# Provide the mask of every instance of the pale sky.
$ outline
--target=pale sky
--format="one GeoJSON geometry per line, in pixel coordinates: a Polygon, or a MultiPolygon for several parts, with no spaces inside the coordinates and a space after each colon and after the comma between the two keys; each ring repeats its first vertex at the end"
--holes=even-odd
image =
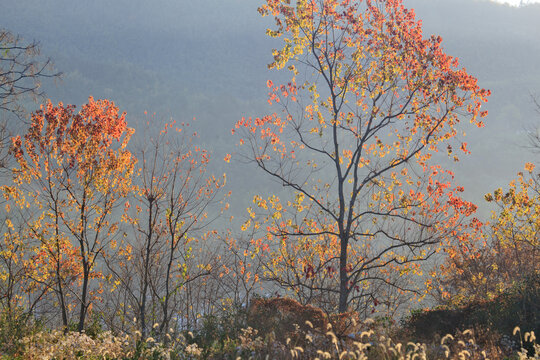
{"type": "MultiPolygon", "coordinates": [[[[520,4],[521,0],[492,0],[501,3],[506,3],[514,6],[518,6],[520,4]]],[[[524,5],[525,4],[530,3],[540,3],[540,0],[523,0],[524,5]]]]}

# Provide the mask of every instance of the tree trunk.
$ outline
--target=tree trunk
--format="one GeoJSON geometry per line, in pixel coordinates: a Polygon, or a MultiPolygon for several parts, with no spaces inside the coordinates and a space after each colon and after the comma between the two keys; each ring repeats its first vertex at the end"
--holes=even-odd
{"type": "Polygon", "coordinates": [[[83,283],[82,288],[81,301],[79,317],[78,331],[81,332],[84,330],[84,326],[87,310],[87,300],[86,302],[89,279],[89,274],[90,270],[89,265],[86,261],[83,264],[83,283]]]}
{"type": "Polygon", "coordinates": [[[64,332],[67,332],[68,328],[68,320],[66,306],[64,298],[64,296],[59,269],[57,266],[57,275],[56,273],[57,279],[58,290],[57,292],[60,303],[62,318],[62,323],[64,330],[64,332]]]}
{"type": "Polygon", "coordinates": [[[153,233],[153,211],[154,199],[151,195],[148,197],[149,205],[148,231],[146,241],[145,257],[144,262],[144,272],[143,281],[142,298],[140,310],[141,328],[141,333],[143,338],[146,338],[146,319],[145,314],[146,310],[147,294],[149,282],[149,273],[150,261],[151,245],[153,233]]]}
{"type": "Polygon", "coordinates": [[[348,239],[344,239],[342,238],[340,242],[341,246],[340,253],[339,271],[340,277],[339,302],[339,307],[338,309],[339,313],[347,312],[348,306],[349,287],[348,285],[349,279],[347,271],[347,264],[348,256],[347,252],[348,244],[348,239]]]}

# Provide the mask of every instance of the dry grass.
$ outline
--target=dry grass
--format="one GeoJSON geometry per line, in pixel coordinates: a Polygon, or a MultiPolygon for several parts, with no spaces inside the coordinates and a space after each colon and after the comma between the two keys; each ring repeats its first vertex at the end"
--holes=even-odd
{"type": "MultiPolygon", "coordinates": [[[[193,337],[179,335],[174,339],[167,334],[167,345],[150,338],[141,340],[139,332],[122,336],[115,336],[109,332],[104,332],[93,338],[84,334],[74,332],[65,334],[59,331],[42,332],[23,339],[24,352],[12,358],[25,360],[80,359],[251,359],[342,359],[346,360],[359,359],[386,359],[390,360],[429,359],[539,359],[540,351],[534,332],[522,333],[517,327],[512,335],[517,340],[518,349],[509,354],[502,344],[493,344],[487,347],[480,346],[473,331],[467,330],[453,335],[449,334],[431,343],[398,342],[378,333],[371,322],[356,325],[369,330],[338,337],[332,330],[331,325],[324,332],[314,328],[308,320],[305,331],[296,325],[294,340],[288,339],[284,342],[278,341],[271,333],[262,338],[254,328],[243,329],[237,339],[230,339],[232,346],[219,352],[213,352],[187,340],[193,337]]],[[[13,359],[7,356],[2,359],[13,359]]]]}

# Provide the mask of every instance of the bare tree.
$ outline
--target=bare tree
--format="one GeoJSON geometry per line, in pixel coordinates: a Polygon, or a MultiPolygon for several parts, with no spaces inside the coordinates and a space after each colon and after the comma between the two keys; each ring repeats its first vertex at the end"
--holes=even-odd
{"type": "Polygon", "coordinates": [[[219,286],[221,298],[216,300],[226,303],[237,309],[243,308],[248,306],[257,289],[262,290],[263,288],[262,280],[263,280],[264,265],[260,256],[258,256],[255,234],[245,234],[238,236],[233,235],[229,230],[219,236],[218,241],[220,245],[220,268],[213,274],[218,277],[215,280],[219,286]]]}
{"type": "Polygon", "coordinates": [[[35,99],[43,97],[44,93],[40,87],[42,78],[50,78],[59,77],[61,74],[52,70],[52,63],[50,59],[39,60],[40,50],[39,44],[35,41],[28,43],[24,43],[20,37],[4,29],[0,29],[0,110],[10,112],[21,118],[25,114],[25,110],[20,101],[23,96],[30,96],[35,99]]]}
{"type": "Polygon", "coordinates": [[[209,275],[212,268],[212,261],[207,259],[200,253],[205,246],[200,246],[213,232],[207,233],[208,226],[215,219],[207,213],[218,201],[219,190],[224,186],[225,179],[206,174],[209,155],[206,151],[196,146],[193,142],[195,136],[187,133],[189,124],[173,130],[173,124],[169,124],[156,136],[146,140],[146,145],[137,153],[141,167],[139,181],[132,201],[133,212],[128,220],[132,227],[132,236],[127,236],[125,242],[119,246],[116,257],[110,259],[107,264],[118,287],[128,295],[138,321],[138,325],[143,336],[148,334],[155,322],[160,325],[152,331],[158,336],[167,332],[173,318],[185,310],[183,293],[189,284],[209,275]]]}
{"type": "MultiPolygon", "coordinates": [[[[40,48],[37,42],[26,43],[17,35],[15,35],[5,29],[0,29],[0,114],[11,114],[20,120],[24,120],[26,113],[23,103],[24,98],[29,97],[34,100],[44,97],[44,93],[41,89],[41,80],[45,78],[59,78],[62,74],[54,71],[50,58],[40,59],[40,48]]],[[[10,130],[6,118],[0,118],[0,168],[4,168],[8,159],[7,155],[7,151],[9,147],[10,130]]]]}
{"type": "MultiPolygon", "coordinates": [[[[529,143],[530,150],[537,153],[540,152],[540,125],[537,125],[536,127],[528,131],[529,143]]],[[[535,96],[531,94],[531,98],[534,104],[536,109],[535,109],[538,114],[540,115],[540,100],[538,96],[535,96]]]]}

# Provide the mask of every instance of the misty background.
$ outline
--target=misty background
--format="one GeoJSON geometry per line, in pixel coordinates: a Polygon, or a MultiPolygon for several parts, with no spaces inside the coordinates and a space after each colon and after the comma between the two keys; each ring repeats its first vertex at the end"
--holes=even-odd
{"type": "MultiPolygon", "coordinates": [[[[230,134],[235,122],[243,116],[260,116],[280,109],[268,107],[266,80],[271,79],[276,83],[288,80],[288,72],[267,71],[272,49],[280,46],[280,41],[266,36],[265,29],[273,26],[272,18],[261,18],[257,11],[260,1],[248,0],[158,0],[154,1],[130,0],[100,0],[86,1],[60,0],[3,0],[0,15],[0,26],[22,36],[27,43],[36,40],[41,43],[42,55],[54,61],[56,70],[65,73],[61,82],[44,81],[42,89],[53,102],[81,105],[87,102],[89,96],[111,99],[123,111],[127,112],[128,125],[138,131],[135,141],[144,141],[147,121],[160,128],[171,119],[192,124],[199,134],[198,144],[212,152],[213,160],[208,172],[218,175],[227,172],[228,190],[232,191],[230,215],[243,218],[254,194],[268,195],[280,190],[280,184],[274,183],[252,166],[233,161],[238,139],[230,134]],[[233,153],[233,160],[229,165],[222,160],[226,153],[233,153]]],[[[404,0],[405,6],[415,9],[417,16],[423,23],[424,35],[441,34],[446,53],[459,58],[460,64],[479,79],[480,86],[491,90],[492,94],[486,108],[489,112],[482,130],[463,124],[462,128],[468,135],[463,138],[472,154],[449,166],[456,174],[455,183],[465,186],[465,197],[478,205],[481,219],[489,216],[489,205],[483,200],[484,194],[500,187],[505,188],[527,161],[534,162],[538,157],[527,148],[527,131],[536,131],[540,122],[540,114],[536,112],[531,96],[540,94],[540,4],[531,4],[520,8],[488,1],[462,0],[404,0]]],[[[38,104],[29,104],[29,111],[36,109],[38,104]]]]}

